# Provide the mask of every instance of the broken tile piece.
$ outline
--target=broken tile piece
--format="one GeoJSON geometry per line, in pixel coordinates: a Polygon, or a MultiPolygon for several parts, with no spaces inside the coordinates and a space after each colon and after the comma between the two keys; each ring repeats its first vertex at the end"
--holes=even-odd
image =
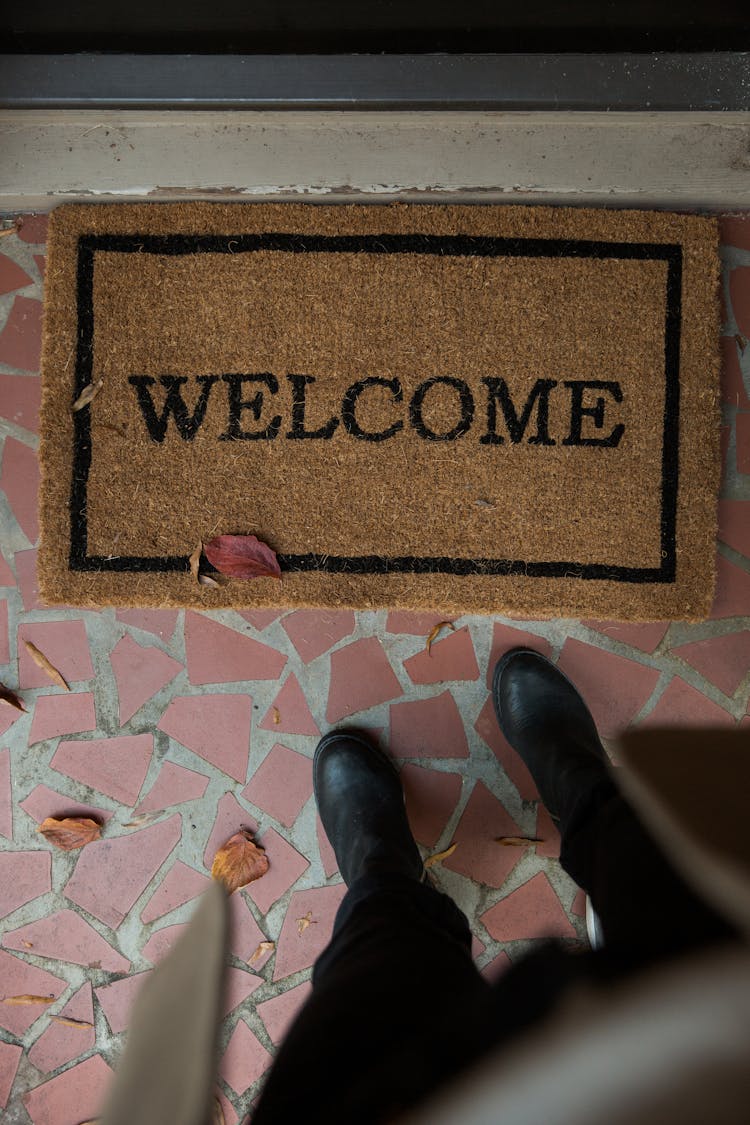
{"type": "Polygon", "coordinates": [[[96,1033],[93,1025],[94,1017],[91,983],[87,981],[73,996],[58,1014],[64,1018],[90,1023],[91,1027],[71,1027],[52,1020],[49,1025],[32,1046],[28,1054],[29,1062],[43,1073],[48,1073],[91,1051],[95,1045],[96,1033]]]}
{"type": "Polygon", "coordinates": [[[288,658],[274,649],[196,612],[187,612],[185,616],[185,643],[188,675],[191,684],[198,685],[254,680],[278,680],[288,658]]]}
{"type": "Polygon", "coordinates": [[[257,823],[249,813],[240,806],[233,793],[227,792],[220,799],[217,806],[217,812],[212,830],[205,849],[203,858],[206,869],[210,872],[216,852],[228,839],[242,828],[247,828],[254,836],[258,829],[257,823]]]}
{"type": "Polygon", "coordinates": [[[283,1040],[287,1031],[313,991],[311,981],[303,981],[302,983],[258,1004],[257,1010],[274,1045],[278,1047],[283,1040]]]}
{"type": "Polygon", "coordinates": [[[15,552],[15,562],[18,581],[18,588],[21,594],[24,610],[28,611],[45,608],[38,598],[37,557],[38,553],[36,547],[28,550],[15,552]]]}
{"type": "Polygon", "coordinates": [[[30,941],[34,955],[114,972],[127,972],[130,967],[129,961],[109,945],[80,915],[69,909],[62,909],[4,935],[1,942],[7,948],[26,952],[28,948],[24,943],[30,941]]]}
{"type": "Polygon", "coordinates": [[[41,784],[36,786],[26,798],[20,803],[20,807],[34,820],[39,824],[49,816],[60,819],[67,816],[78,817],[88,817],[105,823],[112,815],[111,811],[79,803],[66,795],[41,784]]]}
{"type": "Polygon", "coordinates": [[[6,374],[0,374],[0,416],[33,433],[39,433],[39,410],[41,394],[41,382],[38,376],[34,375],[27,376],[6,374]]]}
{"type": "Polygon", "coordinates": [[[3,919],[21,906],[51,890],[51,855],[49,851],[29,851],[0,852],[0,919],[3,919]]]}
{"type": "Polygon", "coordinates": [[[242,891],[238,891],[229,897],[229,930],[228,943],[229,951],[240,960],[246,962],[251,972],[258,973],[273,955],[273,949],[266,950],[255,957],[262,943],[267,941],[267,937],[260,928],[242,891]]]}
{"type": "Polygon", "coordinates": [[[734,725],[734,719],[729,713],[676,675],[657,702],[653,709],[639,726],[646,727],[694,727],[729,726],[734,725]]]}
{"type": "Polygon", "coordinates": [[[486,681],[488,689],[492,691],[492,685],[495,667],[498,661],[505,653],[514,648],[522,648],[531,649],[548,658],[551,656],[552,648],[548,640],[543,637],[521,629],[495,622],[493,626],[493,635],[490,653],[488,660],[486,681]]]}
{"type": "Polygon", "coordinates": [[[289,734],[320,736],[320,731],[313,717],[304,694],[296,677],[290,673],[263,719],[258,725],[260,729],[289,734]]]}
{"type": "Polygon", "coordinates": [[[21,267],[5,254],[0,253],[0,296],[12,292],[32,284],[33,280],[21,267]]]}
{"type": "Polygon", "coordinates": [[[719,540],[750,559],[750,500],[719,500],[718,535],[719,540]]]}
{"type": "Polygon", "coordinates": [[[21,241],[36,245],[46,243],[49,218],[48,214],[24,214],[17,221],[17,235],[21,241]]]}
{"type": "Polygon", "coordinates": [[[125,1030],[128,1026],[131,1012],[134,1001],[143,984],[150,974],[150,970],[125,977],[95,989],[95,993],[98,1001],[103,1010],[108,1023],[113,1034],[117,1034],[125,1030]]]}
{"type": "Polygon", "coordinates": [[[331,886],[293,892],[285,917],[277,946],[273,977],[275,982],[312,965],[330,940],[336,913],[346,892],[344,883],[331,886]],[[299,919],[310,916],[310,924],[300,931],[299,919]]]}
{"type": "Polygon", "coordinates": [[[169,641],[173,635],[179,614],[179,610],[133,609],[117,610],[115,615],[118,620],[135,628],[152,633],[164,641],[169,641]]]}
{"type": "Polygon", "coordinates": [[[249,755],[252,711],[252,698],[244,694],[205,694],[197,696],[179,696],[172,699],[158,724],[158,728],[243,785],[246,779],[249,755]]]}
{"type": "Polygon", "coordinates": [[[22,1100],[34,1125],[78,1125],[82,1122],[97,1119],[114,1073],[99,1054],[95,1054],[85,1061],[67,1070],[23,1095],[22,1100]]]}
{"type": "Polygon", "coordinates": [[[0,1108],[5,1108],[8,1102],[23,1049],[21,1045],[13,1044],[0,1040],[0,1108]]]}
{"type": "Polygon", "coordinates": [[[688,643],[672,649],[673,654],[684,660],[699,672],[709,682],[715,685],[727,696],[732,697],[750,669],[750,630],[743,630],[739,632],[711,637],[702,641],[688,643]]]}
{"type": "Polygon", "coordinates": [[[356,624],[355,613],[351,610],[303,610],[295,611],[285,617],[282,625],[303,662],[307,664],[328,651],[341,640],[354,632],[356,624]]]}
{"type": "Polygon", "coordinates": [[[297,880],[309,866],[309,861],[273,829],[269,827],[257,841],[265,849],[269,862],[269,869],[265,875],[245,888],[245,893],[258,907],[262,914],[266,914],[270,908],[297,880]]]}
{"type": "Polygon", "coordinates": [[[455,618],[435,612],[420,612],[393,610],[388,613],[385,627],[387,632],[394,634],[401,634],[414,635],[428,637],[435,626],[442,621],[454,622],[455,618]]]}
{"type": "Polygon", "coordinates": [[[253,610],[249,611],[239,611],[239,615],[254,628],[258,632],[264,631],[268,626],[280,618],[284,614],[285,610],[253,610]]]}
{"type": "Polygon", "coordinates": [[[456,828],[453,839],[457,846],[455,851],[442,862],[444,867],[491,887],[500,888],[516,864],[524,854],[524,849],[499,845],[496,841],[497,837],[525,835],[524,831],[513,819],[499,800],[481,781],[477,781],[456,828]]]}
{"type": "Polygon", "coordinates": [[[479,677],[479,669],[468,627],[463,627],[433,642],[429,654],[426,648],[404,661],[404,669],[414,684],[433,684],[448,681],[473,681],[479,677]]]}
{"type": "Polygon", "coordinates": [[[480,916],[481,920],[495,941],[507,942],[522,939],[547,937],[576,938],[577,933],[564,911],[546,875],[540,872],[480,916]]]}
{"type": "Polygon", "coordinates": [[[39,536],[38,505],[39,472],[38,461],[35,451],[9,435],[5,440],[0,477],[0,488],[5,494],[14,516],[30,544],[35,545],[39,536]]]}
{"type": "Polygon", "coordinates": [[[402,696],[403,692],[380,641],[373,636],[354,641],[331,654],[330,686],[326,714],[327,721],[333,724],[348,716],[402,696]]]}
{"type": "Polygon", "coordinates": [[[631,623],[591,620],[583,622],[586,626],[613,639],[650,654],[654,652],[663,639],[669,627],[668,621],[641,623],[631,623]]]}
{"type": "Polygon", "coordinates": [[[78,618],[59,621],[21,624],[18,629],[18,649],[19,683],[23,689],[52,686],[52,681],[48,674],[34,662],[24,643],[28,641],[35,645],[61,674],[69,685],[88,680],[94,676],[85,624],[78,618]]]}
{"type": "Polygon", "coordinates": [[[39,696],[36,701],[28,742],[29,746],[36,743],[68,734],[90,732],[96,729],[96,717],[93,693],[70,693],[39,696]]]}
{"type": "Polygon", "coordinates": [[[0,599],[0,664],[8,664],[10,661],[10,655],[8,629],[8,604],[6,599],[0,599]]]}
{"type": "MultiPolygon", "coordinates": [[[[0,993],[2,997],[20,995],[53,996],[56,1000],[64,993],[68,986],[66,981],[0,949],[0,993]]],[[[44,1011],[43,1006],[31,1005],[12,1005],[0,1004],[0,1026],[16,1036],[22,1036],[44,1011]]],[[[23,947],[25,953],[33,951],[23,947]]],[[[9,943],[3,939],[5,946],[9,943]]]]}
{"type": "Polygon", "coordinates": [[[220,1011],[220,1018],[224,1018],[242,1003],[261,986],[265,983],[263,978],[245,970],[232,967],[226,967],[225,972],[223,986],[222,1005],[220,1011]]]}
{"type": "Polygon", "coordinates": [[[50,763],[51,768],[99,791],[129,807],[133,806],[139,794],[149,767],[153,750],[153,735],[149,733],[135,735],[122,735],[110,738],[61,742],[50,763]]]}
{"type": "Polygon", "coordinates": [[[10,754],[9,749],[0,749],[0,835],[12,841],[13,809],[13,801],[11,785],[10,754]]]}
{"type": "Polygon", "coordinates": [[[152,787],[136,808],[135,814],[162,810],[174,805],[199,800],[204,794],[210,779],[205,775],[172,762],[167,761],[163,765],[152,787]]]}
{"type": "Polygon", "coordinates": [[[587,703],[601,736],[608,738],[629,726],[653,693],[660,676],[659,670],[568,637],[558,661],[558,669],[569,678],[587,703]]]}
{"type": "Polygon", "coordinates": [[[306,802],[312,794],[312,760],[277,743],[273,747],[251,778],[241,795],[249,802],[275,818],[286,827],[291,827],[306,802]]]}
{"type": "Polygon", "coordinates": [[[506,774],[515,786],[522,800],[537,800],[539,796],[536,786],[526,766],[518,754],[509,744],[501,732],[496,718],[492,696],[489,695],[474,725],[474,729],[497,757],[506,774]]]}
{"type": "Polygon", "coordinates": [[[219,1073],[237,1095],[241,1095],[258,1080],[271,1064],[273,1059],[244,1021],[240,1019],[230,1038],[219,1066],[219,1073]]]}
{"type": "Polygon", "coordinates": [[[330,879],[338,870],[338,864],[332,847],[329,842],[319,816],[316,816],[316,833],[321,861],[326,879],[330,879]]]}
{"type": "Polygon", "coordinates": [[[427,769],[408,763],[403,768],[400,775],[405,794],[407,814],[412,832],[417,842],[428,848],[433,848],[442,834],[455,808],[461,793],[462,779],[460,774],[427,769]]]}
{"type": "MultiPolygon", "coordinates": [[[[0,587],[11,587],[17,585],[11,568],[0,550],[0,587]]],[[[16,552],[16,559],[17,559],[20,552],[16,552]]]]}
{"type": "Polygon", "coordinates": [[[750,574],[719,554],[716,560],[717,573],[716,592],[710,616],[714,620],[748,615],[750,604],[750,574]]]}
{"type": "Polygon", "coordinates": [[[110,660],[115,679],[119,708],[119,725],[124,726],[141,707],[175,677],[182,669],[182,665],[154,646],[140,646],[128,633],[116,645],[111,653],[110,660]]]}
{"type": "Polygon", "coordinates": [[[0,362],[21,371],[38,372],[40,364],[42,315],[42,304],[39,299],[23,296],[16,296],[4,327],[0,335],[0,362]]]}
{"type": "Polygon", "coordinates": [[[169,819],[121,837],[96,841],[82,850],[74,871],[63,891],[67,898],[113,929],[119,928],[134,904],[181,838],[181,817],[173,814],[169,819]]]}
{"type": "Polygon", "coordinates": [[[394,757],[411,758],[468,758],[469,751],[463,721],[451,691],[447,689],[439,695],[421,700],[409,700],[390,705],[390,728],[389,751],[394,757]]]}
{"type": "Polygon", "coordinates": [[[187,902],[199,896],[210,885],[210,879],[177,859],[142,911],[141,918],[144,923],[148,924],[161,917],[187,902]]]}
{"type": "Polygon", "coordinates": [[[142,949],[142,958],[156,965],[168,955],[187,928],[187,923],[163,927],[153,933],[142,949]]]}

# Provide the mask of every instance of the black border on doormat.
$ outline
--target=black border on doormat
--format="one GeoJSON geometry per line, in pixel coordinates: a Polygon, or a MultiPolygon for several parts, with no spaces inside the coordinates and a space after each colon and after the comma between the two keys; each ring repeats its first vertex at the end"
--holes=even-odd
{"type": "MultiPolygon", "coordinates": [[[[350,235],[341,236],[266,233],[218,236],[182,234],[152,235],[81,235],[78,240],[77,279],[78,344],[73,402],[92,381],[94,326],[93,285],[95,252],[146,253],[173,256],[200,253],[246,253],[262,250],[289,253],[395,253],[473,256],[610,258],[666,261],[668,265],[665,328],[665,405],[663,427],[661,501],[661,566],[644,568],[568,562],[528,562],[513,559],[400,556],[335,556],[312,554],[278,555],[282,571],[319,571],[362,574],[427,573],[593,579],[634,583],[649,582],[674,583],[676,574],[676,516],[679,472],[679,368],[681,317],[682,250],[679,244],[412,234],[350,235]]],[[[76,571],[155,572],[186,572],[190,570],[189,555],[156,557],[88,555],[87,489],[92,455],[89,407],[74,412],[73,467],[70,506],[71,520],[70,569],[76,571]]]]}

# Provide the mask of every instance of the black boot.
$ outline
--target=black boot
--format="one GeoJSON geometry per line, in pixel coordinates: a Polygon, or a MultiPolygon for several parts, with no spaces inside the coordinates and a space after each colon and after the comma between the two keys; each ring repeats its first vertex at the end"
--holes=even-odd
{"type": "Polygon", "coordinates": [[[423,878],[423,863],[407,822],[403,789],[395,767],[388,757],[359,734],[335,731],[323,736],[315,751],[313,767],[313,787],[323,827],[336,855],[340,872],[348,887],[362,874],[383,871],[394,872],[418,880],[423,878]]]}
{"type": "Polygon", "coordinates": [[[582,795],[608,777],[606,754],[599,739],[593,718],[576,688],[547,658],[532,650],[517,648],[506,653],[497,664],[493,678],[493,703],[500,728],[509,743],[519,754],[532,775],[544,804],[551,816],[560,821],[582,795]]]}

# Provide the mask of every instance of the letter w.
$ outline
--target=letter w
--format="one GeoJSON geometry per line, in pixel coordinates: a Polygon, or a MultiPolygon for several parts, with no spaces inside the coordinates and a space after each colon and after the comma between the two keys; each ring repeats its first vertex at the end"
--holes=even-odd
{"type": "Polygon", "coordinates": [[[148,376],[131,376],[128,380],[135,388],[139,405],[150,437],[154,441],[160,443],[164,440],[170,415],[172,415],[178,431],[183,440],[192,441],[204,420],[211,388],[219,377],[215,375],[209,376],[197,376],[197,380],[202,386],[201,393],[191,415],[181,393],[180,387],[188,381],[187,377],[171,376],[161,376],[159,382],[167,390],[160,416],[157,414],[149,388],[155,384],[156,380],[148,376]]]}

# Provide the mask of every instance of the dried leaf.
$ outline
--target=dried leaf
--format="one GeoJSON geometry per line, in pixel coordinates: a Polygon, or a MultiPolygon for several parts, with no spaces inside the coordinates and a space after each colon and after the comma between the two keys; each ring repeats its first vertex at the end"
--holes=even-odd
{"type": "Polygon", "coordinates": [[[32,943],[25,940],[21,943],[23,944],[25,948],[34,948],[33,943],[32,943]]]}
{"type": "Polygon", "coordinates": [[[276,553],[267,545],[253,536],[222,535],[207,542],[204,549],[207,559],[221,574],[242,579],[249,579],[267,577],[281,579],[281,572],[276,553]]]}
{"type": "Polygon", "coordinates": [[[213,878],[221,883],[229,894],[261,877],[267,872],[269,864],[264,850],[254,843],[250,831],[243,829],[231,837],[217,852],[214,858],[211,873],[213,878]]]}
{"type": "Polygon", "coordinates": [[[79,396],[74,403],[72,408],[73,412],[77,412],[91,403],[100,391],[103,385],[103,379],[99,379],[96,383],[91,383],[86,385],[79,396]]]}
{"type": "Polygon", "coordinates": [[[427,869],[451,856],[457,847],[457,842],[454,843],[447,849],[431,856],[425,861],[424,866],[427,869]]]}
{"type": "Polygon", "coordinates": [[[55,683],[66,691],[70,691],[69,685],[61,674],[41,651],[31,642],[27,640],[24,643],[26,648],[35,664],[43,670],[55,683]]]}
{"type": "Polygon", "coordinates": [[[4,237],[13,234],[17,233],[17,229],[21,229],[14,225],[6,228],[0,229],[0,237],[4,237]]]}
{"type": "Polygon", "coordinates": [[[216,1096],[213,1101],[211,1120],[210,1125],[225,1125],[225,1117],[221,1103],[216,1096]]]}
{"type": "Polygon", "coordinates": [[[275,949],[275,942],[269,941],[262,941],[249,959],[248,964],[251,965],[255,963],[263,957],[266,953],[271,952],[275,949]]]}
{"type": "Polygon", "coordinates": [[[129,821],[123,824],[123,828],[136,828],[141,827],[154,821],[163,815],[165,810],[161,809],[146,812],[134,815],[129,821]]]}
{"type": "Polygon", "coordinates": [[[54,1002],[56,998],[52,995],[45,996],[30,994],[22,994],[3,998],[1,1002],[5,1004],[14,1005],[48,1005],[54,1002]]]}
{"type": "Polygon", "coordinates": [[[198,574],[198,581],[200,585],[217,588],[220,587],[220,582],[211,576],[204,574],[198,574]]]}
{"type": "Polygon", "coordinates": [[[68,817],[60,819],[51,817],[47,817],[36,831],[41,833],[49,843],[62,850],[67,851],[75,850],[98,839],[101,834],[101,825],[96,821],[90,818],[80,817],[68,817]]]}
{"type": "Polygon", "coordinates": [[[0,682],[0,701],[20,711],[25,712],[27,710],[18,695],[0,682]]]}
{"type": "Polygon", "coordinates": [[[433,642],[437,637],[441,630],[446,627],[455,632],[455,626],[449,621],[441,621],[433,628],[427,638],[426,649],[429,656],[430,654],[431,646],[433,642]]]}
{"type": "Polygon", "coordinates": [[[312,912],[308,911],[306,915],[297,919],[298,933],[301,936],[304,931],[312,924],[318,924],[312,917],[312,912]]]}
{"type": "Polygon", "coordinates": [[[748,343],[748,339],[741,333],[737,333],[734,338],[742,354],[747,347],[748,343]]]}
{"type": "Polygon", "coordinates": [[[94,1025],[90,1022],[57,1015],[51,1015],[49,1019],[65,1026],[81,1029],[91,1029],[94,1025]]]}
{"type": "Polygon", "coordinates": [[[189,558],[190,573],[196,582],[200,582],[199,570],[201,554],[204,546],[200,540],[189,558]]]}
{"type": "Polygon", "coordinates": [[[273,709],[273,723],[276,725],[280,724],[281,720],[281,716],[278,707],[274,706],[273,709]]]}
{"type": "Polygon", "coordinates": [[[524,847],[532,846],[545,842],[541,839],[535,838],[510,837],[496,837],[495,842],[503,846],[524,847]]]}

